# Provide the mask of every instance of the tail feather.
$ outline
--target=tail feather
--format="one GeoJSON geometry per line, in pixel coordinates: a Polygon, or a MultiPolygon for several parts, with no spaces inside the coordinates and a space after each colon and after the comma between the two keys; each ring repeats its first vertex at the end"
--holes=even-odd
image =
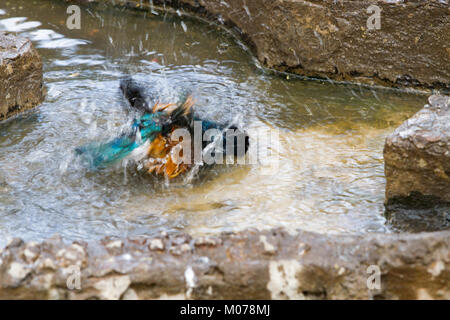
{"type": "Polygon", "coordinates": [[[162,131],[162,126],[155,122],[160,114],[145,114],[140,119],[135,121],[133,125],[133,131],[130,133],[122,135],[106,143],[100,143],[96,142],[77,148],[76,153],[83,156],[89,163],[91,168],[95,169],[104,167],[115,162],[123,159],[140,146],[144,144],[148,140],[152,141],[156,135],[162,131]]]}
{"type": "Polygon", "coordinates": [[[80,147],[76,149],[77,154],[82,155],[84,159],[88,161],[91,168],[95,169],[104,167],[108,165],[124,158],[128,155],[135,149],[140,145],[135,139],[128,136],[122,136],[105,143],[93,143],[80,147]]]}

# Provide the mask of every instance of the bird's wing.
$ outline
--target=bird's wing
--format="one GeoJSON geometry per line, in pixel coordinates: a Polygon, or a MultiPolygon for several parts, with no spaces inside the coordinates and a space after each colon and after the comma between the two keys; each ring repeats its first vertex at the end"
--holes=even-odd
{"type": "Polygon", "coordinates": [[[89,162],[92,169],[102,168],[119,160],[123,159],[127,156],[134,150],[145,143],[147,141],[151,141],[161,132],[162,127],[156,119],[161,114],[146,114],[139,119],[134,121],[132,131],[127,134],[123,134],[110,141],[102,143],[96,142],[85,145],[76,149],[76,153],[80,155],[89,162]]]}

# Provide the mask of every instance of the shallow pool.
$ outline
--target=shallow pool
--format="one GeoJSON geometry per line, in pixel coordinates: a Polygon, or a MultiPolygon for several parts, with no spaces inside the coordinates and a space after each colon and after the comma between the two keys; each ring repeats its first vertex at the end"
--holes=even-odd
{"type": "Polygon", "coordinates": [[[66,28],[67,4],[52,1],[2,0],[0,4],[0,29],[16,32],[31,39],[43,57],[47,97],[41,106],[20,116],[0,123],[0,240],[3,245],[8,237],[19,237],[29,240],[40,240],[58,233],[68,240],[101,238],[107,236],[153,235],[161,231],[174,232],[182,231],[197,235],[244,229],[250,227],[261,228],[284,227],[290,230],[301,229],[333,234],[362,234],[370,232],[389,232],[384,216],[384,175],[382,151],[385,137],[399,124],[423,106],[427,97],[418,94],[307,80],[271,74],[258,67],[244,46],[217,26],[174,14],[127,11],[102,7],[82,8],[81,31],[66,28]],[[279,168],[274,175],[263,174],[259,165],[218,166],[200,176],[171,183],[144,176],[133,165],[112,167],[98,172],[91,172],[82,167],[74,156],[73,149],[86,142],[114,136],[127,124],[128,118],[124,108],[125,102],[118,92],[118,81],[125,72],[157,88],[163,97],[171,97],[180,86],[191,88],[195,95],[197,111],[204,117],[224,121],[236,121],[250,132],[267,128],[279,131],[279,168]]]}

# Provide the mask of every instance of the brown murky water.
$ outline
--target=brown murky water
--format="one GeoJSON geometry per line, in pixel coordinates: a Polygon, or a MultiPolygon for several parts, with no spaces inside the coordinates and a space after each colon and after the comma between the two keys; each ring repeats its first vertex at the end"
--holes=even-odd
{"type": "Polygon", "coordinates": [[[40,107],[19,117],[0,123],[0,242],[16,235],[28,240],[40,240],[59,232],[67,239],[96,239],[104,236],[151,235],[163,230],[170,232],[184,231],[196,235],[243,229],[249,227],[262,228],[283,227],[293,230],[300,228],[323,233],[360,234],[371,232],[389,232],[383,216],[384,183],[382,150],[385,136],[426,102],[426,96],[389,90],[366,89],[361,87],[273,76],[258,67],[243,46],[216,26],[172,14],[135,12],[101,8],[82,8],[81,30],[67,30],[67,4],[49,1],[0,0],[0,29],[16,32],[31,39],[42,55],[48,92],[46,100],[40,107]],[[88,141],[103,139],[117,134],[127,122],[123,100],[118,91],[118,79],[126,72],[156,86],[163,96],[171,97],[179,86],[191,87],[197,101],[197,110],[203,117],[224,121],[236,120],[250,131],[267,128],[280,130],[279,169],[274,175],[263,174],[259,165],[218,166],[199,177],[170,184],[143,177],[133,166],[115,167],[99,172],[89,172],[78,164],[73,154],[74,148],[88,141]]]}

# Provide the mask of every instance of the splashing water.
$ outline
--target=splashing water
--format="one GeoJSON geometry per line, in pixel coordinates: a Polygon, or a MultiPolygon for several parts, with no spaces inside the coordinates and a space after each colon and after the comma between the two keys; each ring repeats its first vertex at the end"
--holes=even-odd
{"type": "Polygon", "coordinates": [[[357,234],[372,232],[388,232],[383,215],[384,181],[382,150],[385,136],[424,104],[426,96],[295,79],[287,80],[266,73],[255,65],[251,56],[239,43],[213,26],[184,17],[162,13],[152,14],[114,9],[83,9],[82,30],[68,30],[65,25],[66,7],[63,2],[17,0],[0,6],[0,30],[16,31],[32,40],[43,57],[47,96],[45,102],[33,111],[0,123],[0,241],[16,236],[29,240],[41,240],[59,232],[67,239],[96,239],[106,236],[153,235],[161,231],[174,232],[182,231],[197,235],[244,229],[250,227],[262,228],[283,227],[292,230],[299,228],[324,233],[357,234]],[[233,166],[219,165],[210,170],[200,170],[198,166],[182,179],[168,182],[143,175],[134,161],[142,157],[141,149],[127,162],[97,172],[87,171],[73,154],[74,148],[93,140],[108,140],[129,126],[131,121],[124,107],[126,103],[118,90],[119,78],[127,72],[157,91],[163,101],[174,99],[181,88],[190,88],[195,96],[197,112],[205,118],[226,123],[236,121],[250,132],[261,129],[276,129],[280,131],[280,143],[277,148],[280,158],[278,172],[273,176],[261,174],[260,166],[233,166]]]}

